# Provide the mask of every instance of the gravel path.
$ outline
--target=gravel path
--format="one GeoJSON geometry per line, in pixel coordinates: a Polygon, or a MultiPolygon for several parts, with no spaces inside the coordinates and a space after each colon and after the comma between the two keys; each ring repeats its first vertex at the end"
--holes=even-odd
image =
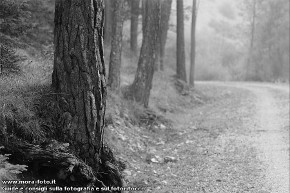
{"type": "Polygon", "coordinates": [[[257,158],[261,161],[264,172],[263,176],[263,189],[259,192],[268,193],[289,193],[290,188],[289,185],[289,121],[289,86],[284,85],[249,83],[214,83],[212,84],[243,89],[245,89],[251,92],[255,97],[253,102],[252,100],[254,114],[251,121],[247,124],[250,129],[246,141],[250,141],[252,146],[257,150],[257,158]]]}
{"type": "Polygon", "coordinates": [[[207,96],[204,103],[197,105],[189,103],[183,105],[183,111],[168,113],[166,117],[173,121],[173,130],[165,130],[158,133],[151,133],[159,142],[148,144],[147,149],[152,149],[152,154],[158,158],[169,156],[176,158],[175,162],[162,163],[154,162],[148,163],[138,162],[139,173],[134,171],[129,176],[133,185],[145,184],[150,187],[144,192],[157,193],[280,193],[289,193],[289,86],[260,83],[237,83],[215,82],[197,82],[196,89],[207,96]]]}
{"type": "Polygon", "coordinates": [[[257,103],[256,104],[257,113],[256,115],[257,125],[253,129],[253,139],[258,150],[260,159],[266,166],[266,181],[271,193],[289,193],[289,101],[284,107],[279,105],[281,98],[278,99],[277,92],[285,98],[289,96],[289,90],[284,89],[280,89],[265,87],[248,87],[256,96],[257,103]],[[284,116],[284,115],[288,113],[288,117],[284,116]]]}

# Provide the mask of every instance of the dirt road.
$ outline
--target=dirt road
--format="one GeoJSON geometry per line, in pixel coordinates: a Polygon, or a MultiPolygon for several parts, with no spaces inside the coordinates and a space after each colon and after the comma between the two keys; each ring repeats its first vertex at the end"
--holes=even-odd
{"type": "Polygon", "coordinates": [[[212,84],[247,90],[251,92],[254,96],[252,103],[254,105],[252,121],[247,122],[249,129],[249,133],[246,138],[253,143],[252,145],[257,151],[258,158],[263,165],[265,185],[263,185],[264,192],[279,193],[289,193],[289,143],[289,86],[287,85],[264,84],[252,83],[212,83],[212,84]]]}
{"type": "Polygon", "coordinates": [[[285,87],[277,87],[270,85],[272,86],[248,86],[247,88],[256,95],[256,101],[257,115],[256,113],[257,126],[253,128],[253,139],[256,143],[256,146],[259,151],[261,160],[266,166],[266,173],[265,175],[267,184],[271,190],[272,193],[285,193],[289,192],[289,156],[289,88],[285,87]]]}
{"type": "Polygon", "coordinates": [[[138,162],[138,171],[130,170],[132,185],[146,184],[149,188],[143,192],[158,193],[278,193],[289,193],[289,87],[281,85],[256,83],[197,82],[195,92],[181,98],[179,102],[174,100],[170,103],[172,112],[166,113],[166,117],[173,122],[172,128],[164,128],[153,132],[147,145],[150,155],[156,156],[152,162],[138,162]],[[162,158],[173,157],[173,161],[162,162],[162,158]]]}

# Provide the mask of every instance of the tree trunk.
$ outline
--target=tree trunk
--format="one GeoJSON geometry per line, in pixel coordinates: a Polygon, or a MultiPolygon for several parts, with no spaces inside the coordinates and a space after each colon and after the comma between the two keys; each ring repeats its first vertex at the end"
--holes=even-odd
{"type": "Polygon", "coordinates": [[[131,0],[131,20],[130,39],[130,46],[132,53],[137,54],[138,42],[138,19],[140,12],[139,3],[140,5],[140,0],[131,0]]]}
{"type": "Polygon", "coordinates": [[[3,47],[4,46],[0,45],[0,74],[2,74],[3,70],[3,65],[4,61],[3,63],[4,59],[3,52],[3,47]]]}
{"type": "Polygon", "coordinates": [[[113,90],[118,90],[120,87],[120,71],[121,65],[122,45],[122,40],[123,22],[123,18],[124,0],[120,0],[116,1],[111,2],[113,6],[112,25],[112,38],[111,47],[110,60],[109,69],[108,86],[113,90]]]}
{"type": "Polygon", "coordinates": [[[193,0],[192,13],[192,17],[191,40],[191,57],[190,74],[190,85],[194,86],[194,80],[195,64],[196,47],[195,37],[196,27],[196,18],[197,14],[196,5],[196,0],[193,0]]]}
{"type": "Polygon", "coordinates": [[[156,61],[157,55],[157,47],[159,35],[160,21],[160,0],[143,0],[143,15],[144,19],[143,28],[143,37],[141,50],[139,59],[138,66],[134,81],[131,87],[132,96],[133,100],[142,104],[146,107],[148,107],[149,101],[150,92],[152,87],[152,82],[154,71],[154,66],[156,61]]]}
{"type": "MultiPolygon", "coordinates": [[[[253,59],[254,43],[255,34],[256,20],[256,7],[257,3],[256,0],[253,0],[252,15],[251,27],[250,31],[251,29],[250,38],[250,46],[248,55],[247,64],[247,76],[250,76],[250,78],[255,78],[253,77],[252,76],[251,67],[253,64],[253,59]]],[[[254,71],[255,69],[257,67],[254,67],[254,71]]],[[[256,76],[256,73],[255,74],[256,76]]]]}
{"type": "Polygon", "coordinates": [[[185,56],[185,51],[184,32],[184,13],[183,0],[177,0],[177,57],[177,66],[176,68],[177,78],[182,80],[186,82],[187,81],[186,76],[185,56]]]}
{"type": "Polygon", "coordinates": [[[161,6],[161,19],[160,36],[161,45],[160,48],[160,70],[163,71],[164,69],[164,62],[165,48],[167,37],[167,35],[169,27],[169,23],[171,11],[172,0],[163,0],[161,6]]]}
{"type": "MultiPolygon", "coordinates": [[[[52,78],[52,86],[56,94],[56,99],[63,113],[62,118],[63,122],[62,129],[59,133],[64,142],[68,142],[77,156],[83,159],[88,165],[92,167],[95,173],[99,175],[103,170],[102,166],[103,146],[103,139],[104,119],[106,104],[106,85],[103,42],[103,35],[104,1],[100,0],[86,0],[82,1],[76,0],[57,0],[55,8],[55,20],[54,43],[55,47],[54,58],[54,66],[52,78]]],[[[106,185],[111,184],[110,180],[107,182],[101,182],[106,185]]],[[[120,179],[117,179],[119,186],[122,185],[120,179]]]]}
{"type": "Polygon", "coordinates": [[[105,20],[104,41],[106,46],[111,44],[112,28],[112,0],[104,0],[105,4],[105,20]]]}

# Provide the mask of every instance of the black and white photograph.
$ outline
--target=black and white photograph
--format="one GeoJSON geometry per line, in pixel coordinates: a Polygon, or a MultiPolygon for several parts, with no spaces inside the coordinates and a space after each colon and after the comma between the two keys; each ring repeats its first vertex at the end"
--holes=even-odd
{"type": "Polygon", "coordinates": [[[0,0],[0,193],[213,193],[290,193],[289,114],[290,99],[289,94],[290,55],[289,42],[289,0],[0,0]]]}

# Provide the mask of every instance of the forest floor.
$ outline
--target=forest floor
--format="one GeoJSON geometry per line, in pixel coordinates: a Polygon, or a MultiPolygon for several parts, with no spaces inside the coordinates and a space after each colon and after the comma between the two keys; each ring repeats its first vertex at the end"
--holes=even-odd
{"type": "MultiPolygon", "coordinates": [[[[150,109],[145,109],[131,101],[126,101],[119,95],[108,91],[105,135],[105,142],[109,144],[117,158],[124,162],[127,168],[123,171],[125,187],[144,187],[138,192],[169,193],[207,193],[211,192],[216,193],[289,193],[289,85],[254,83],[200,82],[196,83],[195,89],[190,89],[189,93],[179,95],[174,86],[174,78],[168,76],[174,72],[156,72],[150,99],[150,109]]],[[[19,77],[1,78],[0,89],[0,108],[10,103],[20,108],[24,120],[36,119],[33,109],[33,101],[40,94],[49,87],[52,67],[52,59],[43,60],[28,56],[28,60],[23,63],[23,74],[19,77]]],[[[122,86],[130,85],[134,77],[134,67],[124,65],[122,71],[122,86]]],[[[135,63],[124,58],[123,63],[135,63]]],[[[27,55],[24,50],[20,50],[21,54],[27,55]]]]}

